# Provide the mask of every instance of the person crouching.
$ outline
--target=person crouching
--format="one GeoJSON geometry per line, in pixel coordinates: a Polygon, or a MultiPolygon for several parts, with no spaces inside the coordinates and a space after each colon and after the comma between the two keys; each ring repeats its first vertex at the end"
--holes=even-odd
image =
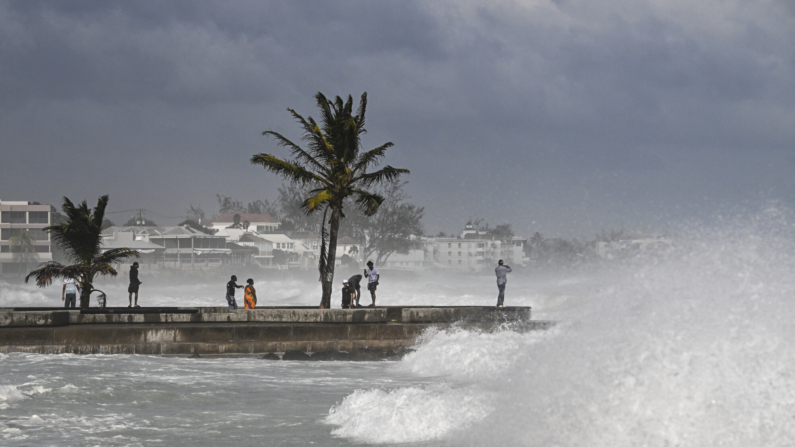
{"type": "Polygon", "coordinates": [[[343,309],[347,309],[351,307],[352,302],[353,290],[349,285],[348,280],[343,281],[342,298],[341,304],[343,309]]]}

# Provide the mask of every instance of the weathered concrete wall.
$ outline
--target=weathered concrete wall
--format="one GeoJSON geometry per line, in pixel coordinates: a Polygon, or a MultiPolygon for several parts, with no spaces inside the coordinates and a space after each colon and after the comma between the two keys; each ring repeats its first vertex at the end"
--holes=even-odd
{"type": "Polygon", "coordinates": [[[0,327],[47,326],[56,326],[66,324],[125,324],[148,323],[210,323],[263,322],[345,324],[354,323],[420,322],[489,321],[501,322],[530,320],[531,314],[530,307],[511,307],[501,308],[472,306],[470,307],[384,307],[347,309],[281,308],[271,307],[248,310],[240,309],[229,313],[226,308],[173,308],[183,310],[179,312],[146,312],[114,308],[105,313],[99,313],[95,308],[85,313],[78,310],[19,311],[12,309],[0,309],[0,327]]]}
{"type": "Polygon", "coordinates": [[[530,321],[530,308],[451,308],[371,308],[347,310],[338,309],[324,310],[313,308],[265,308],[228,313],[217,308],[203,308],[186,313],[157,313],[157,310],[126,314],[121,310],[103,314],[73,310],[22,311],[0,310],[0,353],[12,352],[96,354],[140,354],[174,356],[249,356],[293,352],[292,358],[301,358],[302,353],[325,353],[315,358],[338,359],[337,353],[366,352],[365,358],[397,356],[413,345],[421,333],[431,327],[448,327],[452,324],[480,330],[491,330],[506,322],[514,322],[513,329],[519,331],[548,329],[554,322],[530,321]]]}
{"type": "MultiPolygon", "coordinates": [[[[430,327],[448,328],[450,324],[397,323],[375,324],[344,324],[328,325],[316,324],[221,323],[209,325],[205,324],[153,325],[84,325],[53,327],[0,328],[0,353],[25,352],[51,354],[71,353],[78,354],[131,354],[200,356],[260,355],[279,352],[298,351],[310,353],[367,350],[380,352],[387,355],[398,353],[414,345],[418,336],[430,327]]],[[[552,322],[526,322],[515,329],[522,331],[547,329],[552,322]]],[[[463,327],[489,330],[495,327],[489,323],[470,323],[463,327]]]]}

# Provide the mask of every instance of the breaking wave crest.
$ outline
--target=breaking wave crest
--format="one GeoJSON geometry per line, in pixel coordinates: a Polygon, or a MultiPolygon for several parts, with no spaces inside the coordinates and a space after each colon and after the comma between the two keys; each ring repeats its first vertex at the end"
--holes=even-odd
{"type": "Polygon", "coordinates": [[[358,441],[378,443],[432,441],[451,445],[594,446],[668,446],[672,445],[795,446],[795,427],[792,410],[795,406],[795,327],[790,320],[795,313],[795,220],[789,211],[772,206],[750,217],[724,218],[716,225],[681,228],[679,251],[663,258],[638,258],[582,278],[589,286],[578,296],[571,298],[557,328],[545,333],[475,332],[457,328],[426,333],[416,350],[394,366],[431,383],[421,387],[357,391],[331,410],[327,422],[335,425],[334,434],[358,441]]]}

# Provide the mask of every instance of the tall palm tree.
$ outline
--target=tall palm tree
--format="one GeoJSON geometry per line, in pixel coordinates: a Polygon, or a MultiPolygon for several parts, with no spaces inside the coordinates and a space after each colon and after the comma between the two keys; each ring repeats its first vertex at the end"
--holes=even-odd
{"type": "Polygon", "coordinates": [[[369,168],[378,166],[387,149],[394,145],[389,142],[368,151],[360,153],[361,146],[360,137],[366,131],[364,126],[367,101],[367,92],[362,94],[357,112],[353,113],[353,100],[350,94],[345,102],[338,96],[332,101],[319,92],[314,96],[321,115],[320,124],[311,117],[305,118],[292,109],[287,109],[298,122],[303,131],[302,140],[307,144],[307,149],[302,148],[284,136],[274,131],[266,131],[262,134],[275,137],[278,145],[289,148],[293,159],[286,160],[264,153],[253,156],[250,161],[295,183],[314,187],[302,204],[303,211],[308,214],[323,209],[325,214],[329,212],[328,251],[325,250],[325,236],[319,263],[320,279],[322,283],[321,308],[330,308],[337,238],[340,221],[344,216],[344,203],[347,198],[353,198],[356,206],[368,216],[375,215],[384,197],[366,190],[372,186],[397,180],[402,174],[409,174],[408,170],[386,166],[374,172],[368,172],[369,168]]]}
{"type": "Polygon", "coordinates": [[[62,250],[71,265],[65,265],[52,261],[41,265],[25,277],[26,283],[32,276],[39,287],[45,287],[51,284],[55,278],[71,278],[77,281],[81,289],[80,308],[89,307],[90,296],[93,291],[93,281],[96,276],[116,276],[117,272],[112,265],[132,256],[139,257],[138,252],[125,248],[119,248],[103,251],[101,231],[105,211],[108,201],[108,195],[100,197],[96,206],[92,211],[84,200],[78,207],[65,197],[62,208],[67,220],[61,224],[52,225],[45,228],[49,233],[54,244],[62,250]]]}

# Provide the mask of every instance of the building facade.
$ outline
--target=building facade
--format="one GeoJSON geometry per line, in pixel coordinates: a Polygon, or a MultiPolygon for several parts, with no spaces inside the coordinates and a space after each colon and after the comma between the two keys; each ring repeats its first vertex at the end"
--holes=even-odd
{"type": "Polygon", "coordinates": [[[51,224],[50,205],[33,205],[25,201],[0,201],[0,273],[9,274],[18,274],[27,273],[40,263],[52,261],[52,249],[49,234],[43,229],[51,224]]]}

